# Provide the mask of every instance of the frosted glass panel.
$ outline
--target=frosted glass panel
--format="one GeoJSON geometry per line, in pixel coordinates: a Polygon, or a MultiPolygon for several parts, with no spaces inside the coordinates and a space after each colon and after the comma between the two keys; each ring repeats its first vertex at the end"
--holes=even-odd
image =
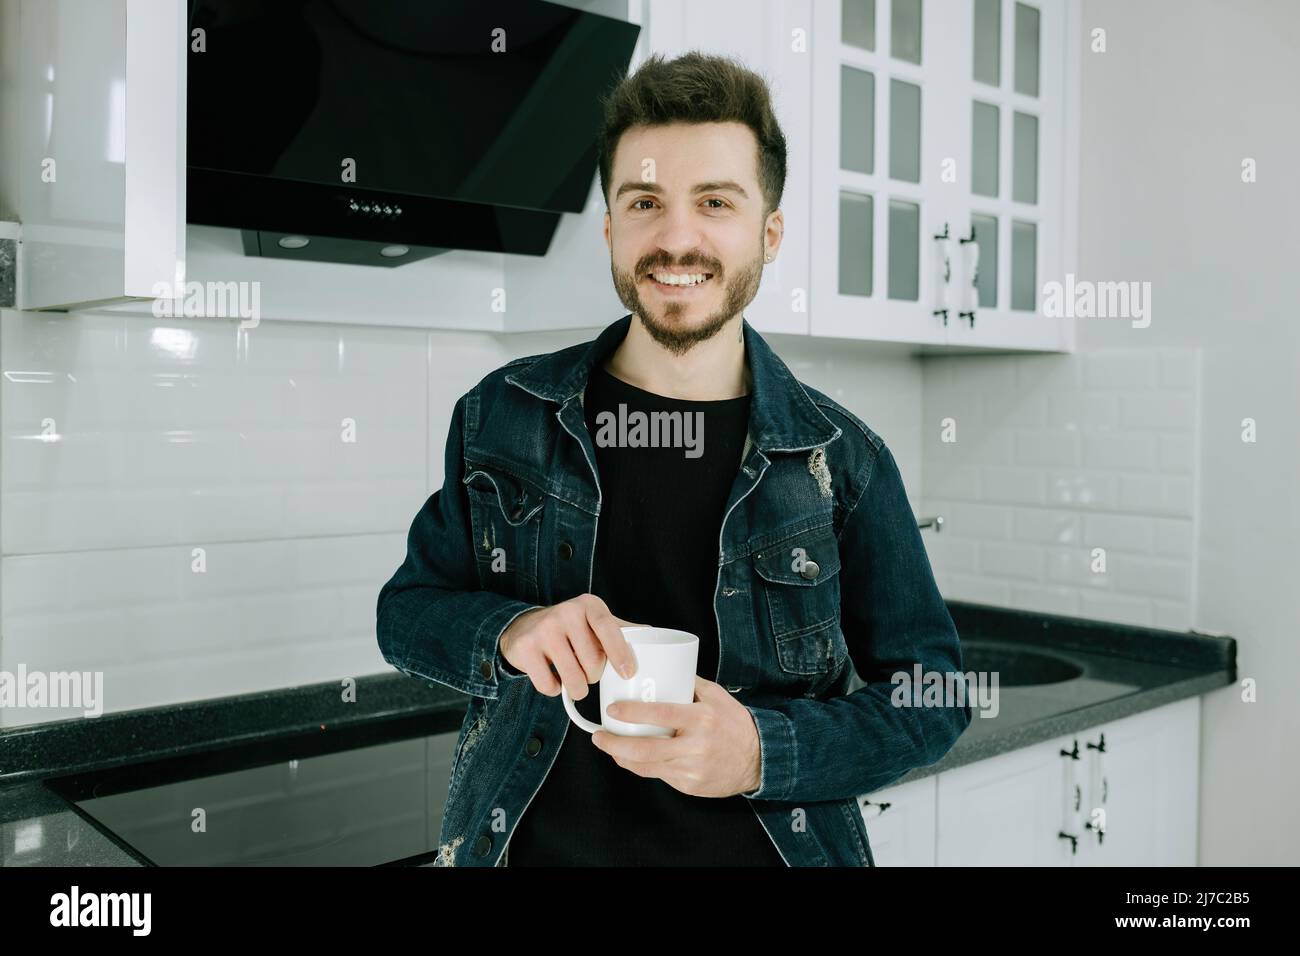
{"type": "Polygon", "coordinates": [[[1014,87],[1016,92],[1036,97],[1039,92],[1039,27],[1040,15],[1037,9],[1022,3],[1015,3],[1015,72],[1014,87]]]}
{"type": "Polygon", "coordinates": [[[999,178],[999,107],[976,101],[973,104],[972,131],[972,193],[994,197],[998,196],[999,178]]]}
{"type": "Polygon", "coordinates": [[[919,208],[918,204],[891,199],[889,209],[889,237],[888,296],[892,299],[914,301],[918,300],[919,282],[919,208]]]}
{"type": "Polygon", "coordinates": [[[973,79],[998,87],[1000,75],[1001,0],[975,0],[974,16],[973,79]]]}
{"type": "Polygon", "coordinates": [[[841,191],[839,206],[839,273],[838,286],[840,294],[871,296],[873,285],[873,196],[841,191]]]}
{"type": "Polygon", "coordinates": [[[890,84],[889,176],[894,179],[915,183],[920,182],[921,88],[915,84],[893,79],[890,84]]]}
{"type": "Polygon", "coordinates": [[[998,221],[996,217],[977,214],[972,214],[971,223],[979,250],[979,258],[977,269],[978,304],[980,308],[995,308],[997,303],[998,255],[998,221]]]}
{"type": "Polygon", "coordinates": [[[921,24],[922,0],[893,0],[891,10],[891,54],[894,58],[918,64],[921,63],[921,24]]]}
{"type": "Polygon", "coordinates": [[[841,72],[840,165],[842,169],[870,174],[874,172],[874,77],[872,73],[842,65],[841,72]]]}
{"type": "Polygon", "coordinates": [[[1015,112],[1013,116],[1014,123],[1013,168],[1012,196],[1015,201],[1036,204],[1038,191],[1038,121],[1036,116],[1015,112]]]}
{"type": "Polygon", "coordinates": [[[1012,220],[1012,257],[1011,268],[1012,290],[1011,309],[1032,311],[1036,309],[1036,224],[1012,220]]]}
{"type": "Polygon", "coordinates": [[[841,34],[842,42],[870,51],[876,50],[876,0],[842,0],[842,13],[841,34]]]}

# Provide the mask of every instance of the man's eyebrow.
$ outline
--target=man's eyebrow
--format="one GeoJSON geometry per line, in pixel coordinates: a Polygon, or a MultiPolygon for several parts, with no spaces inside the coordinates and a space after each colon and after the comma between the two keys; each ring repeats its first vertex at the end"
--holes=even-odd
{"type": "MultiPolygon", "coordinates": [[[[728,191],[737,193],[740,197],[748,199],[748,193],[735,181],[725,181],[710,181],[697,184],[692,189],[693,194],[711,192],[728,191]]],[[[615,196],[616,201],[626,193],[633,192],[646,192],[661,194],[664,189],[655,181],[626,181],[619,186],[615,196]]]]}

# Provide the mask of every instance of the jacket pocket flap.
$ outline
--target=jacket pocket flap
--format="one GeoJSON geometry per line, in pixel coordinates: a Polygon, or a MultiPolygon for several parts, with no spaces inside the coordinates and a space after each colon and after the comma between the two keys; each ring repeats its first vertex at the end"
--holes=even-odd
{"type": "Polygon", "coordinates": [[[757,573],[768,582],[805,587],[813,587],[835,575],[840,567],[838,542],[829,524],[796,533],[775,543],[767,544],[754,552],[754,563],[757,573]]]}
{"type": "Polygon", "coordinates": [[[462,481],[467,487],[471,495],[495,496],[498,507],[505,521],[514,526],[526,524],[545,504],[545,495],[539,487],[497,467],[474,463],[466,462],[466,473],[462,481]]]}

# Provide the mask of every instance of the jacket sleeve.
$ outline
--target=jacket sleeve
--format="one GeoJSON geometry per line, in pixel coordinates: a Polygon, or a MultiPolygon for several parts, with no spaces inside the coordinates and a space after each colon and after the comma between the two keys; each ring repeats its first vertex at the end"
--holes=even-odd
{"type": "Polygon", "coordinates": [[[840,536],[841,624],[853,663],[865,687],[831,700],[792,698],[748,706],[758,730],[761,750],[761,779],[758,789],[743,795],[754,799],[815,802],[859,796],[886,787],[912,769],[939,761],[971,722],[964,678],[956,677],[957,696],[938,705],[913,706],[912,677],[918,664],[923,677],[961,672],[961,655],[955,626],[939,591],[896,464],[888,448],[882,444],[872,462],[864,491],[846,519],[840,536]],[[905,673],[908,685],[895,678],[905,673]]]}
{"type": "Polygon", "coordinates": [[[518,614],[538,606],[481,588],[476,568],[466,491],[462,483],[466,395],[454,407],[446,448],[443,487],[427,499],[410,526],[405,560],[378,594],[376,633],[383,658],[402,672],[445,685],[468,695],[495,699],[499,694],[499,681],[528,680],[528,675],[505,668],[499,649],[499,637],[518,614]]]}

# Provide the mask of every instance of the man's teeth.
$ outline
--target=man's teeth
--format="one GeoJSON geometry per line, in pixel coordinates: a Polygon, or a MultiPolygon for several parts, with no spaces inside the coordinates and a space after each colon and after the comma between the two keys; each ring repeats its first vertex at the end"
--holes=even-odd
{"type": "Polygon", "coordinates": [[[661,273],[651,273],[652,277],[659,282],[670,285],[679,285],[688,286],[697,284],[706,280],[708,274],[684,274],[680,275],[661,273]]]}

